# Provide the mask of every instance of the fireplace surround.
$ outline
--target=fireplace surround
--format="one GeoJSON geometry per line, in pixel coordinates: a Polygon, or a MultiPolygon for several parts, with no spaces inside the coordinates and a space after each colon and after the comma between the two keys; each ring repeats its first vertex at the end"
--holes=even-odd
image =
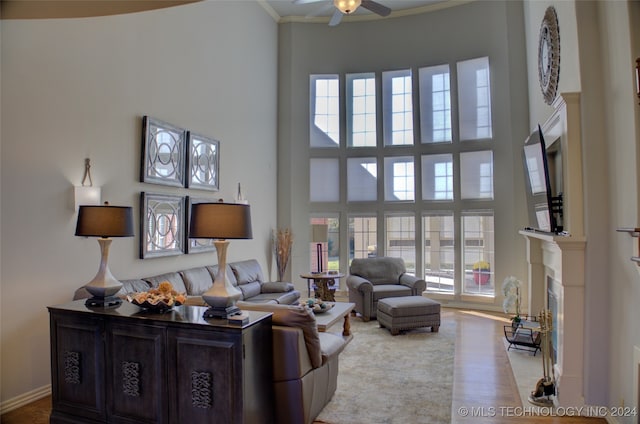
{"type": "Polygon", "coordinates": [[[584,405],[585,363],[584,359],[585,343],[585,252],[587,239],[584,233],[584,215],[580,112],[580,93],[562,93],[554,103],[554,112],[542,127],[547,145],[559,142],[563,153],[561,167],[564,193],[564,225],[566,233],[557,235],[525,230],[518,232],[525,237],[528,268],[528,314],[537,315],[542,309],[551,309],[553,316],[553,371],[557,391],[554,401],[556,406],[575,407],[584,405]]]}

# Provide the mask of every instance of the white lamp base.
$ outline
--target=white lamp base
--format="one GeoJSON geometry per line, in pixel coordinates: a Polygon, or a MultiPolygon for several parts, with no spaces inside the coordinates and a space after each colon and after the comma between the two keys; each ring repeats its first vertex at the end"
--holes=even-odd
{"type": "Polygon", "coordinates": [[[211,307],[203,313],[203,318],[217,318],[226,319],[231,316],[240,314],[241,310],[235,305],[236,301],[241,297],[241,292],[228,281],[226,277],[226,252],[230,241],[217,239],[213,241],[216,248],[218,259],[218,270],[212,287],[202,295],[203,300],[211,307]]]}
{"type": "Polygon", "coordinates": [[[119,297],[115,296],[122,287],[122,283],[117,280],[111,273],[108,266],[108,257],[110,245],[112,240],[108,238],[98,238],[98,242],[100,246],[101,254],[101,260],[98,272],[94,278],[89,283],[85,285],[85,289],[93,296],[85,302],[87,306],[117,306],[123,302],[119,297]]]}

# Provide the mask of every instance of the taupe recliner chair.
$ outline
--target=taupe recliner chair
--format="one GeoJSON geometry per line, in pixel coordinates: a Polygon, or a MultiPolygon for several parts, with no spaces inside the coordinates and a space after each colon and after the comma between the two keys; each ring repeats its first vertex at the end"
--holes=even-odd
{"type": "Polygon", "coordinates": [[[421,296],[426,287],[425,281],[407,273],[403,258],[383,257],[376,258],[369,258],[353,259],[350,268],[350,274],[346,280],[349,296],[349,301],[355,303],[354,311],[361,314],[364,321],[376,318],[378,300],[390,297],[413,296],[421,296]]]}

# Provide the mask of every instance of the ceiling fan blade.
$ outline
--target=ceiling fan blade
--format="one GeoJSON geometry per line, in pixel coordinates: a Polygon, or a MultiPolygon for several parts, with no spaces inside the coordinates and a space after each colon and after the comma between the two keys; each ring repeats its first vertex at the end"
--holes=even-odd
{"type": "Polygon", "coordinates": [[[332,26],[336,26],[341,22],[343,15],[343,13],[338,9],[336,9],[329,23],[329,26],[334,27],[332,26]]]}
{"type": "Polygon", "coordinates": [[[298,5],[303,4],[308,4],[321,2],[327,0],[292,0],[292,4],[298,5]]]}
{"type": "Polygon", "coordinates": [[[362,0],[361,6],[370,11],[384,17],[388,16],[391,12],[391,9],[383,5],[372,0],[362,0]]]}
{"type": "Polygon", "coordinates": [[[333,4],[325,4],[327,5],[320,6],[318,9],[311,13],[306,15],[305,18],[310,18],[325,17],[330,14],[330,10],[334,8],[333,4]]]}

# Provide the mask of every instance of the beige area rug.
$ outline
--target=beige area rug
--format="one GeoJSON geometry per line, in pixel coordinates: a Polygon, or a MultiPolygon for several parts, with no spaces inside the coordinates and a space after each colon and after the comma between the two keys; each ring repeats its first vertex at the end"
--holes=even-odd
{"type": "Polygon", "coordinates": [[[351,318],[353,339],[340,356],[338,386],[333,398],[316,419],[316,423],[345,424],[429,424],[450,423],[452,398],[456,323],[443,312],[439,333],[431,333],[430,328],[411,330],[392,337],[388,330],[380,328],[377,321],[364,322],[359,318],[351,318]]]}

